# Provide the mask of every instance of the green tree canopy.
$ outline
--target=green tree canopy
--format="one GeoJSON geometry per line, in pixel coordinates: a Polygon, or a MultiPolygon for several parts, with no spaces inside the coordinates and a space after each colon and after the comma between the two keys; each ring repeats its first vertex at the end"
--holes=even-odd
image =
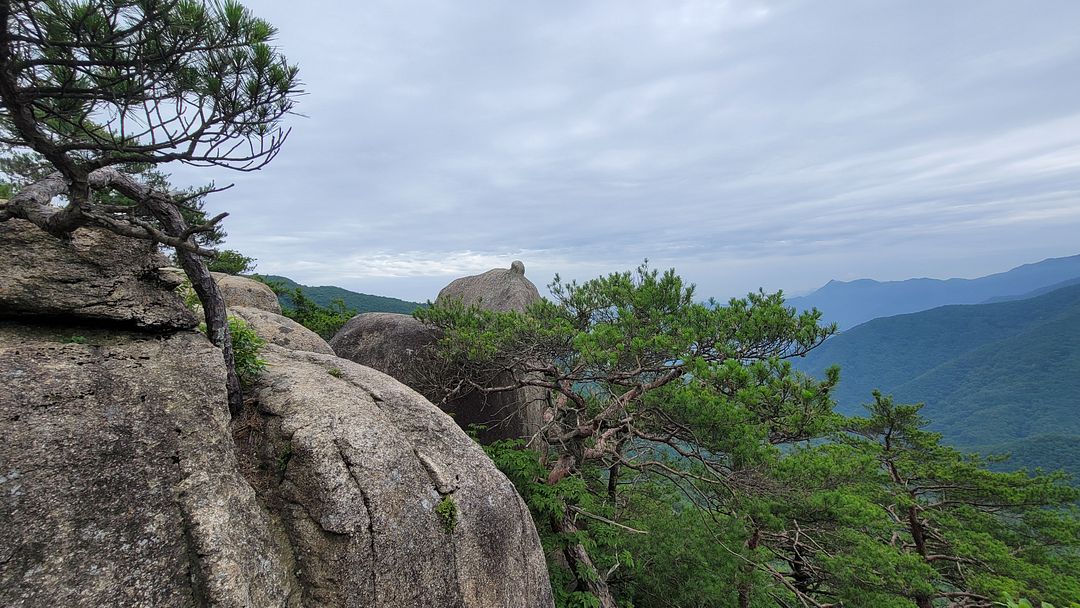
{"type": "Polygon", "coordinates": [[[644,267],[578,284],[554,281],[551,300],[540,301],[523,314],[491,312],[448,303],[415,312],[444,336],[423,364],[450,399],[466,391],[495,391],[528,385],[545,394],[544,426],[535,437],[488,446],[488,452],[519,489],[530,508],[547,551],[558,606],[669,606],[982,607],[1019,597],[1066,606],[1077,597],[1078,518],[1070,506],[1078,494],[1058,476],[992,473],[978,460],[941,445],[939,436],[923,430],[917,406],[897,405],[877,395],[866,418],[847,419],[834,413],[831,393],[840,376],[833,368],[820,380],[793,372],[787,360],[812,350],[832,333],[814,312],[799,314],[784,304],[781,294],[754,294],[725,303],[699,302],[673,271],[662,273],[644,267]]]}
{"type": "Polygon", "coordinates": [[[594,595],[603,607],[616,605],[610,586],[612,555],[589,550],[596,540],[581,538],[584,521],[609,519],[637,494],[619,494],[623,476],[662,478],[690,504],[709,510],[728,509],[730,494],[752,493],[770,482],[758,472],[760,464],[775,457],[777,445],[810,439],[834,427],[828,391],[836,377],[820,382],[794,373],[785,359],[806,354],[834,330],[819,325],[816,311],[799,314],[783,305],[782,295],[754,294],[725,304],[695,302],[693,290],[672,271],[661,273],[644,265],[635,272],[613,274],[581,284],[556,281],[549,287],[555,299],[539,301],[526,314],[493,312],[453,304],[416,311],[416,316],[442,330],[436,361],[444,365],[430,377],[443,379],[450,399],[464,390],[492,391],[511,387],[491,385],[492,380],[509,371],[513,387],[530,386],[546,390],[548,397],[538,444],[546,446],[544,488],[534,485],[525,492],[544,517],[543,525],[562,539],[576,586],[594,595]],[[585,500],[596,491],[601,498],[585,500]]]}

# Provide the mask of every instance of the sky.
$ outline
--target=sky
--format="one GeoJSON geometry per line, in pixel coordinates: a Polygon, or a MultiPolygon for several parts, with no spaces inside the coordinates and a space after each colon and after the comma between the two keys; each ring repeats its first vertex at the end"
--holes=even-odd
{"type": "Polygon", "coordinates": [[[448,0],[246,0],[244,4],[279,28],[276,44],[300,69],[305,92],[287,123],[293,130],[279,156],[260,172],[244,174],[170,167],[178,183],[236,183],[233,189],[210,197],[208,209],[229,212],[227,246],[259,259],[257,271],[301,281],[424,302],[454,278],[524,261],[528,277],[542,289],[555,275],[582,280],[640,265],[676,269],[705,297],[727,298],[760,288],[803,294],[833,279],[980,276],[1042,259],[1080,254],[1080,1],[962,1],[573,0],[452,2],[448,0]]]}

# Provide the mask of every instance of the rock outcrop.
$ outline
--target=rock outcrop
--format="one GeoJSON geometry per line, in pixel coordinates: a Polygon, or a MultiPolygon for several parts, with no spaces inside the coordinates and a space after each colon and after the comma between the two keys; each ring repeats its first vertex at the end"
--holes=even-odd
{"type": "MultiPolygon", "coordinates": [[[[337,355],[389,374],[406,384],[425,392],[430,399],[438,398],[431,386],[433,378],[421,376],[416,364],[422,365],[423,358],[416,356],[437,339],[435,332],[409,315],[386,313],[367,313],[355,316],[331,339],[330,344],[337,355]]],[[[447,403],[444,408],[464,430],[476,425],[484,426],[478,437],[482,443],[489,443],[501,439],[534,438],[541,425],[544,391],[527,387],[515,390],[488,394],[476,392],[447,403]]],[[[524,263],[515,260],[509,269],[494,269],[478,275],[456,279],[439,292],[436,304],[458,301],[490,310],[524,312],[528,306],[540,299],[539,291],[524,275],[524,263]]],[[[513,380],[506,374],[495,379],[492,386],[505,385],[513,380]]]]}
{"type": "Polygon", "coordinates": [[[153,330],[162,330],[194,327],[197,322],[191,312],[169,291],[180,284],[173,273],[158,271],[169,263],[148,242],[122,238],[104,230],[79,230],[66,242],[49,235],[23,220],[12,219],[0,224],[0,313],[5,317],[71,317],[153,330]]]}
{"type": "Polygon", "coordinates": [[[200,333],[180,332],[165,336],[79,326],[16,325],[4,321],[0,328],[0,496],[0,605],[11,607],[78,606],[299,606],[300,586],[293,573],[289,548],[280,542],[272,521],[238,468],[228,427],[224,367],[219,353],[200,333]]]}
{"type": "Polygon", "coordinates": [[[459,278],[455,280],[441,290],[436,299],[438,305],[453,300],[459,301],[468,306],[476,305],[488,310],[499,311],[523,311],[530,305],[540,299],[540,295],[536,287],[525,276],[524,263],[515,260],[509,269],[493,269],[481,274],[459,278]]]}
{"type": "Polygon", "coordinates": [[[228,308],[239,307],[246,307],[259,309],[281,315],[281,307],[276,295],[266,284],[243,276],[214,272],[212,275],[220,290],[228,308]]]}
{"type": "MultiPolygon", "coordinates": [[[[60,606],[277,607],[353,606],[486,608],[552,606],[543,554],[527,509],[505,477],[449,418],[420,396],[388,376],[334,356],[267,345],[268,370],[257,380],[249,412],[230,422],[221,355],[183,314],[167,314],[145,303],[160,300],[166,312],[183,307],[153,272],[136,273],[112,293],[111,310],[99,310],[78,299],[90,283],[99,284],[130,266],[127,254],[140,244],[109,234],[80,234],[73,241],[101,244],[92,252],[64,242],[49,251],[56,257],[27,256],[55,304],[46,315],[25,304],[28,268],[0,265],[0,450],[0,605],[16,607],[60,606]],[[48,268],[81,268],[94,276],[48,268]]],[[[0,223],[0,249],[13,247],[7,242],[35,242],[34,226],[0,223]]]]}
{"type": "Polygon", "coordinates": [[[228,308],[228,314],[235,316],[245,321],[258,335],[269,343],[278,345],[288,349],[306,351],[332,355],[334,352],[324,339],[314,332],[293,320],[282,315],[256,308],[240,306],[233,306],[228,308]]]}

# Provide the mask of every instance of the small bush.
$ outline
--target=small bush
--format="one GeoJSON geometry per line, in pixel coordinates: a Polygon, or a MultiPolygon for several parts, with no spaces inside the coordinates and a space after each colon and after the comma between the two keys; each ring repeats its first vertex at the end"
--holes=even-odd
{"type": "Polygon", "coordinates": [[[450,495],[445,495],[435,508],[435,513],[439,516],[444,528],[448,533],[452,533],[456,527],[458,520],[458,510],[456,504],[450,495]]]}
{"type": "MultiPolygon", "coordinates": [[[[258,356],[261,349],[266,343],[244,320],[229,315],[228,322],[234,354],[234,363],[237,375],[243,384],[248,385],[266,368],[267,362],[258,356]]],[[[200,323],[199,328],[204,334],[207,330],[205,323],[200,323]]]]}
{"type": "Polygon", "coordinates": [[[86,344],[87,340],[84,336],[78,335],[73,335],[65,340],[65,343],[76,344],[86,344]]]}
{"type": "Polygon", "coordinates": [[[267,362],[258,356],[261,349],[265,343],[246,322],[238,318],[230,316],[228,322],[232,338],[236,371],[242,382],[249,383],[260,373],[266,369],[267,362]]]}
{"type": "Polygon", "coordinates": [[[190,279],[185,279],[175,290],[181,297],[185,306],[194,313],[201,306],[201,302],[190,281],[190,279]]]}
{"type": "Polygon", "coordinates": [[[332,367],[327,370],[328,374],[336,378],[341,378],[343,374],[342,370],[336,367],[332,367]]]}
{"type": "Polygon", "coordinates": [[[358,313],[355,309],[347,308],[342,299],[334,299],[329,306],[322,306],[304,294],[301,288],[288,288],[278,281],[270,281],[258,275],[253,275],[252,278],[262,281],[274,291],[282,305],[282,314],[308,328],[327,340],[331,339],[343,325],[358,313]]]}
{"type": "Polygon", "coordinates": [[[214,272],[220,272],[235,275],[254,270],[256,266],[254,258],[245,256],[238,252],[233,250],[221,250],[208,264],[208,269],[214,272]]]}

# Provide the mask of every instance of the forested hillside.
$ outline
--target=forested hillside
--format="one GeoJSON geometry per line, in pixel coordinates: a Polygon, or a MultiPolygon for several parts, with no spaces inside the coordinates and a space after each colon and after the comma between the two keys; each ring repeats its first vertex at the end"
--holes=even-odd
{"type": "MultiPolygon", "coordinates": [[[[351,309],[360,313],[367,312],[387,312],[409,314],[424,304],[402,300],[396,298],[359,293],[335,286],[310,286],[302,285],[286,277],[277,275],[259,275],[264,281],[280,283],[283,288],[290,289],[300,288],[303,294],[320,306],[330,306],[333,301],[339,299],[343,301],[346,309],[351,309]]],[[[278,295],[284,306],[289,306],[288,296],[278,295]]]]}
{"type": "Polygon", "coordinates": [[[817,308],[823,312],[825,321],[838,323],[843,330],[876,318],[921,311],[948,304],[976,304],[993,300],[1038,295],[1038,291],[1050,287],[1064,287],[1069,281],[1080,278],[1080,254],[1068,257],[1047,259],[1037,263],[1023,265],[1008,271],[974,279],[949,279],[945,280],[924,278],[881,282],[869,279],[863,279],[847,282],[834,280],[807,296],[790,298],[787,303],[800,309],[817,308]]]}
{"type": "Polygon", "coordinates": [[[1076,284],[1032,299],[980,305],[946,306],[919,313],[876,319],[833,337],[799,363],[800,368],[816,375],[832,364],[841,366],[841,381],[835,393],[841,413],[860,413],[860,404],[870,400],[875,387],[903,402],[926,402],[923,412],[932,422],[930,429],[944,433],[945,441],[961,447],[986,451],[1015,450],[1017,465],[1063,467],[1080,474],[1080,454],[1075,450],[1063,454],[1057,447],[1080,439],[1080,286],[1076,284]]]}

